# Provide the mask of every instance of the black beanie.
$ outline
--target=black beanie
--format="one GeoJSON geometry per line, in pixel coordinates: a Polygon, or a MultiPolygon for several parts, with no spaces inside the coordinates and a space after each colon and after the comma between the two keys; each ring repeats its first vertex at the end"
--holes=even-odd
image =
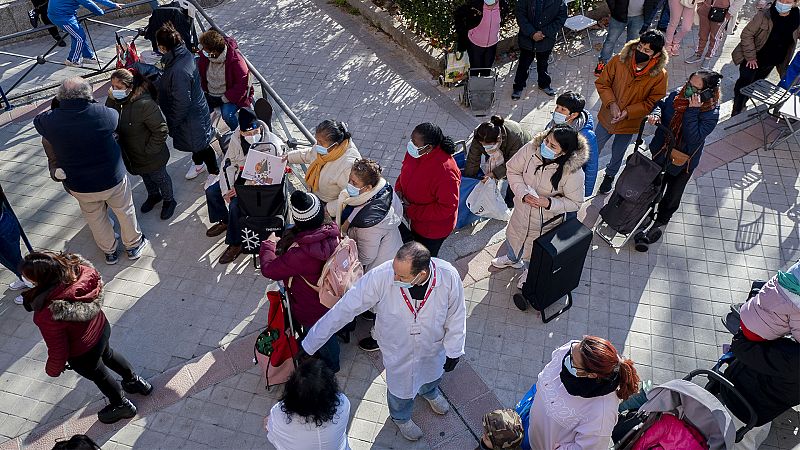
{"type": "Polygon", "coordinates": [[[296,227],[301,231],[311,230],[318,228],[322,225],[324,218],[324,211],[320,200],[316,195],[297,190],[290,195],[290,206],[292,214],[296,227]]]}
{"type": "Polygon", "coordinates": [[[241,107],[238,112],[238,122],[240,131],[246,131],[255,129],[259,126],[257,117],[252,109],[245,107],[241,107]]]}

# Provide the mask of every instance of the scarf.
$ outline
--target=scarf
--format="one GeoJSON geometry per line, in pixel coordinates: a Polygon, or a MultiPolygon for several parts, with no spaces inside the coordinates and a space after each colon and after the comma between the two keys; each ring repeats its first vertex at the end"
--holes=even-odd
{"type": "Polygon", "coordinates": [[[795,294],[800,295],[800,283],[796,277],[792,273],[779,271],[777,275],[777,280],[780,286],[785,289],[795,294]]]}
{"type": "Polygon", "coordinates": [[[591,398],[600,397],[616,391],[619,385],[619,377],[618,372],[614,372],[610,378],[599,378],[577,377],[571,374],[562,362],[562,367],[560,373],[560,379],[566,390],[570,395],[585,398],[591,398]]]}
{"type": "Polygon", "coordinates": [[[658,64],[659,60],[659,55],[652,56],[645,67],[640,70],[637,67],[636,59],[632,53],[629,57],[631,62],[631,66],[634,76],[637,77],[647,74],[658,64]]]}
{"type": "MultiPolygon", "coordinates": [[[[684,85],[675,97],[673,101],[673,106],[674,112],[669,124],[669,127],[672,132],[675,139],[673,146],[677,148],[681,148],[678,144],[682,142],[682,118],[689,105],[690,99],[685,97],[685,92],[686,86],[684,85]]],[[[718,94],[711,99],[701,104],[700,108],[701,112],[709,111],[715,109],[718,98],[718,94]]],[[[664,145],[660,151],[667,151],[667,140],[665,139],[664,145]]],[[[690,156],[694,156],[693,152],[690,156]]]]}
{"type": "Polygon", "coordinates": [[[309,166],[305,177],[306,183],[310,187],[312,192],[317,192],[319,187],[319,183],[321,171],[325,164],[336,160],[343,156],[350,144],[350,140],[346,139],[332,148],[328,153],[324,155],[318,154],[314,160],[309,166]]]}
{"type": "Polygon", "coordinates": [[[339,197],[338,196],[339,207],[336,219],[336,223],[342,230],[342,234],[346,234],[346,227],[342,228],[342,223],[345,222],[343,211],[347,206],[357,207],[365,204],[376,195],[386,186],[387,182],[382,176],[376,186],[369,191],[362,193],[355,197],[350,197],[346,189],[341,191],[339,197]]]}

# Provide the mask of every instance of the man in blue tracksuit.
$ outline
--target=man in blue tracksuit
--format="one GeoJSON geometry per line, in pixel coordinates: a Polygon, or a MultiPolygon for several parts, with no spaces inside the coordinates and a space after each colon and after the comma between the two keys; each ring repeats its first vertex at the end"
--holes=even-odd
{"type": "MultiPolygon", "coordinates": [[[[87,43],[87,39],[84,31],[78,22],[77,17],[77,11],[80,6],[83,6],[95,15],[103,15],[104,11],[95,3],[91,0],[50,0],[47,11],[47,15],[52,23],[60,27],[70,35],[71,39],[71,45],[69,55],[66,62],[68,66],[78,67],[82,65],[82,59],[86,59],[93,60],[95,56],[92,50],[87,43]]],[[[97,0],[98,3],[108,8],[119,8],[121,5],[110,0],[97,0]]]]}

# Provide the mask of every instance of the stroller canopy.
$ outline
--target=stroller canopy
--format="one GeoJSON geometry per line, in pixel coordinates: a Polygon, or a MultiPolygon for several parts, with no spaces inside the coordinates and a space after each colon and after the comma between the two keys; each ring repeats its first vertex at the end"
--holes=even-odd
{"type": "Polygon", "coordinates": [[[672,380],[652,389],[648,395],[648,400],[638,411],[649,413],[670,412],[693,425],[706,437],[710,450],[723,450],[733,448],[736,436],[736,428],[729,413],[723,404],[713,395],[697,384],[683,380],[672,380]]]}

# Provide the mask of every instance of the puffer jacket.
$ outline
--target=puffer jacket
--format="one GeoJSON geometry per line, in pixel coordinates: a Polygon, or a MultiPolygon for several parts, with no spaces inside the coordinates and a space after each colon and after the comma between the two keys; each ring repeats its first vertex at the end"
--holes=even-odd
{"type": "Polygon", "coordinates": [[[660,419],[644,432],[640,438],[636,440],[632,450],[646,450],[661,449],[684,450],[708,450],[705,437],[691,424],[682,420],[671,414],[664,414],[660,419]]]}
{"type": "MultiPolygon", "coordinates": [[[[361,154],[351,138],[348,146],[344,154],[339,158],[324,165],[320,172],[319,187],[313,193],[326,203],[326,210],[331,217],[335,217],[339,210],[338,201],[339,194],[346,188],[348,182],[351,169],[354,161],[361,158],[361,154]]],[[[294,150],[286,153],[289,164],[309,164],[317,158],[317,154],[312,147],[308,149],[294,150]]]]}
{"type": "Polygon", "coordinates": [[[601,74],[595,82],[596,88],[602,102],[597,121],[611,134],[637,134],[641,120],[652,111],[656,103],[666,95],[668,76],[665,68],[668,61],[668,55],[665,48],[661,50],[657,64],[646,74],[636,77],[631,66],[638,39],[626,44],[618,55],[613,56],[605,66],[601,74]],[[621,110],[627,111],[627,117],[623,120],[612,125],[610,108],[611,103],[616,103],[621,110]]]}
{"type": "Polygon", "coordinates": [[[568,12],[567,6],[563,0],[517,0],[516,9],[516,17],[519,28],[518,43],[521,49],[542,52],[552,50],[556,42],[556,37],[566,21],[568,12]],[[544,39],[537,42],[533,40],[532,35],[539,30],[544,34],[544,39]]]}
{"type": "MultiPolygon", "coordinates": [[[[466,52],[469,45],[469,31],[479,26],[483,17],[485,4],[483,0],[469,0],[454,10],[453,16],[456,33],[456,38],[457,50],[461,52],[466,52]]],[[[509,13],[509,6],[507,0],[499,0],[500,14],[500,28],[504,25],[509,13]]]]}
{"type": "Polygon", "coordinates": [[[560,221],[556,220],[544,226],[547,221],[564,213],[578,211],[584,199],[584,175],[581,169],[588,159],[589,149],[585,138],[579,135],[579,148],[564,164],[564,169],[557,189],[553,189],[551,178],[558,166],[554,163],[543,167],[544,162],[540,152],[540,146],[546,135],[546,131],[535,136],[533,140],[524,146],[520,150],[507,164],[509,186],[515,195],[514,200],[514,208],[506,230],[507,243],[516,254],[526,260],[530,259],[533,241],[541,235],[558,225],[560,221]],[[534,189],[540,197],[548,197],[552,199],[550,209],[535,208],[522,201],[529,188],[534,189]]]}
{"type": "MultiPolygon", "coordinates": [[[[734,64],[739,65],[748,60],[757,60],[757,52],[763,48],[767,41],[773,27],[773,22],[769,11],[775,7],[770,7],[763,10],[757,11],[753,17],[742,30],[740,42],[735,48],[732,53],[732,57],[734,64]]],[[[800,26],[793,33],[794,44],[790,48],[782,63],[776,67],[780,77],[784,76],[794,54],[795,53],[796,43],[800,37],[800,26]]],[[[791,14],[798,14],[798,8],[793,8],[791,14]]]]}
{"type": "MultiPolygon", "coordinates": [[[[63,25],[68,23],[77,16],[77,12],[80,6],[84,7],[92,13],[96,15],[104,15],[104,11],[92,0],[50,0],[48,4],[47,15],[52,23],[58,25],[63,25]]],[[[108,8],[115,8],[116,6],[111,0],[95,0],[100,4],[108,8]]]]}
{"type": "MultiPolygon", "coordinates": [[[[687,169],[691,174],[700,162],[706,139],[715,128],[719,120],[719,104],[707,111],[701,111],[701,108],[687,108],[682,118],[681,138],[677,148],[691,157],[687,169]]],[[[674,114],[674,101],[680,90],[680,88],[656,104],[656,114],[660,115],[662,124],[669,126],[674,114]]],[[[658,127],[649,146],[653,159],[660,164],[663,164],[666,154],[663,148],[666,137],[662,129],[658,127]]]]}
{"type": "Polygon", "coordinates": [[[364,267],[365,272],[387,261],[392,260],[403,243],[399,230],[403,210],[402,203],[398,201],[391,186],[382,178],[377,186],[370,191],[356,197],[350,197],[346,190],[340,195],[339,202],[342,212],[337,217],[337,223],[347,223],[346,234],[356,242],[358,248],[359,260],[364,267]]]}
{"type": "MultiPolygon", "coordinates": [[[[226,88],[224,96],[226,101],[234,104],[239,107],[249,107],[252,94],[252,90],[249,81],[249,69],[243,57],[239,51],[237,42],[232,37],[224,37],[227,51],[224,64],[225,68],[225,80],[226,88]]],[[[204,92],[208,92],[207,79],[207,73],[210,62],[208,58],[201,52],[197,60],[197,64],[200,76],[201,86],[204,92]]]]}
{"type": "MultiPolygon", "coordinates": [[[[589,197],[593,192],[596,181],[599,163],[599,150],[597,146],[596,135],[594,131],[594,120],[590,111],[583,110],[580,114],[570,125],[585,138],[589,147],[589,156],[587,161],[582,168],[585,176],[585,189],[584,196],[589,197]]],[[[555,124],[551,121],[547,128],[550,128],[555,124]]]]}
{"type": "Polygon", "coordinates": [[[132,175],[140,175],[153,172],[165,166],[170,158],[170,154],[166,142],[168,131],[166,121],[158,105],[147,92],[143,92],[135,98],[119,101],[110,96],[107,99],[105,105],[120,112],[116,131],[118,136],[118,141],[122,151],[122,158],[126,168],[132,175]]]}
{"type": "MultiPolygon", "coordinates": [[[[743,304],[740,310],[740,316],[743,327],[765,340],[772,340],[780,338],[787,334],[791,334],[800,343],[800,296],[789,289],[780,285],[777,275],[772,277],[766,285],[753,297],[743,304]]],[[[789,268],[788,273],[800,279],[800,261],[789,268]]]]}
{"type": "Polygon", "coordinates": [[[208,147],[214,135],[207,102],[200,84],[200,77],[192,54],[184,45],[180,45],[162,57],[164,71],[157,83],[160,106],[166,119],[170,135],[173,139],[173,145],[176,150],[187,152],[199,152],[208,147]]]}
{"type": "Polygon", "coordinates": [[[308,283],[317,284],[324,265],[337,247],[340,233],[339,229],[334,223],[327,223],[316,229],[297,233],[294,238],[294,244],[281,255],[276,256],[276,244],[268,240],[262,241],[260,251],[260,261],[262,275],[272,280],[281,280],[288,289],[292,315],[307,331],[329,310],[320,303],[319,294],[308,283]]]}
{"type": "MultiPolygon", "coordinates": [[[[503,163],[494,168],[492,172],[495,178],[499,180],[506,178],[506,162],[511,159],[521,147],[532,139],[531,133],[523,128],[518,122],[507,119],[503,121],[503,127],[501,131],[501,138],[500,151],[503,156],[503,163]]],[[[475,178],[480,168],[481,158],[489,155],[477,139],[473,139],[469,148],[463,175],[467,177],[475,178]]]]}
{"type": "Polygon", "coordinates": [[[22,293],[25,309],[34,312],[33,321],[40,331],[48,349],[48,358],[45,370],[50,377],[58,377],[65,369],[68,359],[80,356],[92,349],[101,338],[107,319],[102,311],[103,299],[103,283],[100,275],[91,263],[81,258],[80,273],[76,281],[69,285],[60,284],[50,288],[34,288],[22,293]]]}

